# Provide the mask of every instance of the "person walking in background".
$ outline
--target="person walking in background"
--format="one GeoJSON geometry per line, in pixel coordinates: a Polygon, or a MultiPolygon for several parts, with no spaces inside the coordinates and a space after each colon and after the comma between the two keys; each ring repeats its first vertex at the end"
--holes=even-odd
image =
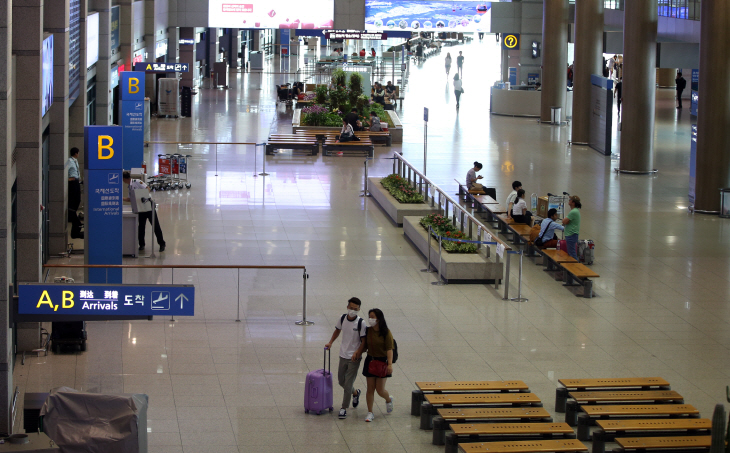
{"type": "Polygon", "coordinates": [[[376,57],[376,50],[373,48],[371,48],[371,57],[376,57]]]}
{"type": "Polygon", "coordinates": [[[68,220],[72,225],[71,234],[71,238],[80,239],[84,239],[84,233],[81,229],[83,225],[78,217],[77,212],[81,199],[80,174],[80,170],[78,162],[79,149],[75,147],[70,150],[70,156],[67,162],[68,174],[68,220]]]}
{"type": "Polygon", "coordinates": [[[449,76],[451,64],[452,64],[452,60],[451,56],[449,52],[447,52],[447,55],[445,59],[445,66],[447,78],[449,76]]]}
{"type": "Polygon", "coordinates": [[[366,378],[367,382],[366,399],[368,411],[365,421],[372,422],[374,418],[373,409],[375,392],[385,400],[387,414],[393,413],[393,398],[385,388],[387,378],[392,377],[395,343],[392,333],[388,327],[383,313],[379,308],[369,310],[368,326],[366,338],[366,344],[367,356],[365,360],[362,373],[366,378]]]}
{"type": "Polygon", "coordinates": [[[619,114],[619,118],[621,114],[622,92],[622,78],[619,78],[619,80],[615,87],[614,93],[614,97],[617,98],[618,116],[619,114]]]}
{"type": "Polygon", "coordinates": [[[683,78],[681,71],[677,71],[677,77],[675,80],[676,84],[677,102],[677,109],[682,109],[682,94],[686,86],[686,79],[683,78]]]}
{"type": "Polygon", "coordinates": [[[463,92],[462,82],[459,77],[459,76],[458,72],[454,77],[454,91],[456,99],[456,108],[459,109],[460,105],[460,97],[463,92]]]}
{"type": "Polygon", "coordinates": [[[463,78],[463,68],[464,56],[462,55],[462,51],[459,51],[459,55],[457,58],[457,69],[459,76],[463,78]]]}
{"type": "Polygon", "coordinates": [[[354,389],[354,385],[360,365],[362,353],[365,347],[366,327],[363,319],[359,316],[361,301],[355,297],[348,299],[347,312],[342,315],[336,325],[330,341],[325,345],[325,349],[330,349],[335,340],[342,334],[342,338],[339,355],[338,382],[344,391],[342,403],[338,416],[341,420],[346,418],[351,399],[354,409],[359,405],[360,389],[354,389]]]}
{"type": "Polygon", "coordinates": [[[581,217],[580,210],[582,206],[578,196],[571,196],[569,199],[569,205],[571,210],[563,220],[564,230],[567,249],[567,253],[576,260],[578,260],[577,250],[579,235],[581,217]]]}

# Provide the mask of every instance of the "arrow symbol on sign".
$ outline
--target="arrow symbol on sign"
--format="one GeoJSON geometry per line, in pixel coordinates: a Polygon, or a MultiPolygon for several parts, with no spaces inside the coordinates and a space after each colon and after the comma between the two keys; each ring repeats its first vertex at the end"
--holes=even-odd
{"type": "Polygon", "coordinates": [[[183,308],[183,302],[189,300],[184,294],[180,294],[180,295],[176,297],[175,301],[180,301],[180,306],[182,310],[183,308]]]}

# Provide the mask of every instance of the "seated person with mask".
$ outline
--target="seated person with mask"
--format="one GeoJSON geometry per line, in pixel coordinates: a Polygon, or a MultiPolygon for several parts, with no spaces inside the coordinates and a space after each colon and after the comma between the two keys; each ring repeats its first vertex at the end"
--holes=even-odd
{"type": "Polygon", "coordinates": [[[554,233],[557,231],[564,231],[564,227],[561,223],[557,221],[558,217],[557,209],[553,208],[548,211],[547,219],[546,217],[541,223],[540,233],[534,241],[535,245],[541,248],[553,248],[557,247],[558,239],[557,235],[554,233]]]}

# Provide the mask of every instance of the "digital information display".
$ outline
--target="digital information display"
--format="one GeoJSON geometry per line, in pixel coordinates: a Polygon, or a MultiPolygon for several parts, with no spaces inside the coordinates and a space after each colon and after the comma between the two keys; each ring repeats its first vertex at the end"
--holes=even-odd
{"type": "Polygon", "coordinates": [[[331,29],[334,24],[334,0],[311,0],[304,4],[298,0],[209,0],[209,27],[226,28],[267,29],[331,29]]]}
{"type": "Polygon", "coordinates": [[[442,1],[395,0],[391,1],[377,0],[366,0],[365,7],[365,30],[397,30],[424,31],[489,32],[491,25],[491,2],[463,1],[456,1],[452,2],[442,1]]]}
{"type": "Polygon", "coordinates": [[[43,40],[42,59],[42,92],[43,96],[42,109],[42,116],[44,116],[48,111],[53,101],[53,62],[54,44],[53,35],[43,40]]]}
{"type": "Polygon", "coordinates": [[[45,315],[128,316],[152,316],[156,315],[177,316],[194,316],[194,286],[187,285],[147,286],[125,285],[83,284],[20,284],[19,289],[18,313],[22,315],[45,315]]]}

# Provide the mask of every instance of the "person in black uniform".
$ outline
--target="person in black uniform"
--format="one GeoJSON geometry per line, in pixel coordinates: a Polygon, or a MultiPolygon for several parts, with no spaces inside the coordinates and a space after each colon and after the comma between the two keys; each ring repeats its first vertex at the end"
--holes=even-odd
{"type": "Polygon", "coordinates": [[[622,94],[622,79],[621,77],[615,87],[614,96],[617,100],[618,113],[620,117],[621,112],[622,94]]]}
{"type": "Polygon", "coordinates": [[[676,85],[677,100],[678,104],[676,108],[678,109],[682,109],[682,93],[686,87],[686,79],[683,78],[681,71],[677,71],[677,78],[675,79],[676,85]]]}

